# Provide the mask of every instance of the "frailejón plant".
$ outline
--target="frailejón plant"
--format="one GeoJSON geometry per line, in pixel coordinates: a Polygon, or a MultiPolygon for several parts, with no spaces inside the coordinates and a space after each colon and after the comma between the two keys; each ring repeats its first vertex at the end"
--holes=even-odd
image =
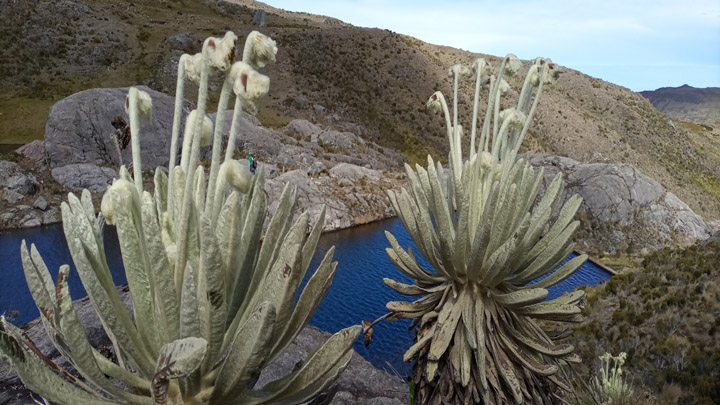
{"type": "Polygon", "coordinates": [[[556,373],[565,361],[580,361],[570,344],[554,342],[534,320],[579,321],[584,292],[577,291],[549,301],[547,288],[566,278],[586,260],[585,254],[574,258],[540,281],[531,282],[550,273],[573,251],[572,235],[580,223],[572,220],[581,203],[579,196],[573,196],[557,211],[563,188],[561,176],[555,178],[535,205],[543,176],[517,155],[532,120],[544,85],[556,79],[558,69],[548,60],[539,58],[530,66],[515,108],[500,110],[501,98],[510,88],[503,78],[516,73],[522,64],[514,55],[507,55],[494,75],[484,58],[474,61],[475,94],[468,159],[463,160],[461,151],[463,128],[458,124],[457,93],[459,80],[472,75],[470,69],[457,64],[448,71],[454,79],[454,97],[452,117],[442,93],[435,92],[427,103],[428,108],[444,113],[450,147],[448,171],[429,157],[427,169],[417,165],[416,171],[405,165],[410,187],[399,192],[389,191],[390,200],[421,254],[433,268],[422,268],[412,249],[403,249],[392,234],[385,232],[390,243],[387,254],[400,271],[415,279],[415,284],[406,284],[385,278],[384,282],[399,293],[419,297],[413,302],[388,302],[389,319],[412,318],[417,328],[414,343],[404,355],[404,361],[414,360],[413,376],[418,404],[475,403],[491,404],[512,403],[554,403],[553,384],[569,391],[569,384],[556,373]],[[489,83],[487,107],[482,128],[477,126],[480,89],[489,83]]]}
{"type": "Polygon", "coordinates": [[[630,404],[633,391],[632,386],[626,382],[623,376],[622,366],[624,365],[627,355],[624,351],[617,356],[612,356],[609,352],[599,357],[601,363],[600,364],[599,376],[595,376],[591,381],[589,393],[597,403],[623,405],[630,404]]]}
{"type": "Polygon", "coordinates": [[[42,323],[58,350],[67,358],[81,378],[73,377],[44,356],[22,331],[2,318],[0,322],[0,356],[12,365],[29,388],[53,402],[67,404],[127,403],[138,404],[253,404],[302,403],[322,393],[346,367],[352,355],[351,348],[360,331],[359,325],[342,330],[314,351],[296,371],[257,390],[252,389],[261,369],[274,360],[306,325],[333,280],[337,263],[332,261],[334,249],[330,249],[296,301],[299,285],[309,265],[325,220],[323,211],[308,236],[308,216],[305,212],[293,222],[296,189],[286,187],[261,242],[267,206],[262,165],[255,176],[232,157],[241,108],[254,110],[255,102],[269,90],[269,79],[254,70],[275,59],[276,48],[273,40],[254,31],[248,38],[242,62],[233,63],[236,35],[229,31],[224,38],[207,38],[200,54],[182,56],[179,66],[176,113],[172,132],[169,175],[156,169],[154,194],[143,191],[140,155],[140,112],[150,117],[151,98],[143,92],[131,87],[126,102],[132,137],[134,180],[124,166],[104,197],[97,218],[87,189],[78,199],[73,193],[62,207],[64,229],[75,266],[114,349],[117,361],[110,361],[89,344],[72,303],[68,288],[68,266],[62,266],[55,285],[38,250],[22,242],[21,252],[26,279],[41,314],[42,323]],[[111,277],[103,247],[102,221],[116,225],[133,305],[133,317],[127,312],[111,277]],[[175,166],[180,124],[179,117],[186,78],[200,85],[198,105],[187,121],[180,166],[175,166]],[[218,108],[217,127],[205,115],[208,81],[211,71],[226,75],[218,108]],[[232,91],[237,96],[225,162],[220,164],[222,114],[232,91]],[[197,163],[200,144],[214,143],[209,183],[205,182],[204,168],[197,163]]]}

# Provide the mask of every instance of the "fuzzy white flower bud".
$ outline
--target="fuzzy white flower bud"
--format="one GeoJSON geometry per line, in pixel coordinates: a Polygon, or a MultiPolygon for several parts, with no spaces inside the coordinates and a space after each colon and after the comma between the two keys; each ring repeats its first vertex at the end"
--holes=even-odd
{"type": "Polygon", "coordinates": [[[505,79],[501,79],[501,81],[499,85],[499,91],[502,96],[506,95],[511,88],[509,84],[505,79]]]}
{"type": "Polygon", "coordinates": [[[526,119],[526,115],[514,108],[510,108],[499,112],[499,121],[503,124],[508,120],[508,125],[509,129],[522,129],[525,124],[526,119]]]}
{"type": "Polygon", "coordinates": [[[441,96],[441,92],[437,91],[430,97],[426,103],[426,108],[429,110],[433,113],[439,113],[442,109],[442,105],[440,99],[441,96]]]}
{"type": "Polygon", "coordinates": [[[275,41],[269,37],[257,31],[252,31],[247,37],[244,48],[242,61],[256,68],[263,68],[267,63],[276,61],[276,55],[278,50],[275,41]]]}
{"type": "Polygon", "coordinates": [[[448,70],[448,76],[453,77],[454,75],[458,75],[459,80],[470,77],[472,74],[471,70],[465,66],[461,64],[456,64],[451,66],[448,70]]]}
{"type": "Polygon", "coordinates": [[[530,76],[530,84],[535,87],[539,86],[540,83],[541,67],[539,64],[535,64],[530,67],[530,69],[528,73],[530,76]]]}
{"type": "Polygon", "coordinates": [[[490,64],[483,58],[478,58],[473,62],[472,67],[472,74],[477,75],[479,69],[482,69],[483,72],[488,72],[490,67],[490,64]]]}
{"type": "MultiPolygon", "coordinates": [[[[213,124],[209,117],[205,116],[202,127],[200,137],[200,146],[209,146],[212,140],[213,130],[213,124]]],[[[192,110],[189,114],[186,120],[184,135],[185,139],[191,135],[193,130],[195,129],[196,121],[197,110],[192,110]]]]}
{"type": "Polygon", "coordinates": [[[238,37],[232,32],[228,30],[222,39],[213,37],[208,38],[208,60],[209,66],[213,67],[225,73],[231,66],[234,60],[235,50],[235,44],[238,37]]]}
{"type": "Polygon", "coordinates": [[[201,83],[200,82],[201,71],[202,61],[202,56],[201,52],[191,56],[186,54],[181,57],[180,61],[183,65],[183,68],[187,79],[197,84],[201,83]]]}
{"type": "Polygon", "coordinates": [[[251,175],[249,171],[249,168],[244,166],[235,160],[228,160],[221,165],[220,173],[224,174],[226,182],[236,188],[240,193],[246,193],[249,191],[251,182],[251,175]]]}
{"type": "Polygon", "coordinates": [[[550,59],[537,58],[534,65],[531,66],[529,74],[531,74],[530,83],[535,87],[539,86],[540,82],[541,75],[545,64],[549,65],[548,66],[548,71],[543,81],[544,84],[552,84],[556,82],[558,77],[559,77],[560,71],[557,65],[552,63],[550,59]]]}
{"type": "Polygon", "coordinates": [[[110,187],[106,190],[101,203],[101,211],[106,219],[106,223],[113,225],[115,222],[115,204],[119,201],[121,205],[128,206],[134,203],[137,207],[141,206],[140,200],[135,185],[130,181],[123,179],[115,179],[110,187]]]}
{"type": "MultiPolygon", "coordinates": [[[[150,96],[147,92],[140,90],[136,88],[137,94],[137,104],[138,112],[147,117],[148,120],[151,120],[152,114],[152,100],[150,96]]],[[[130,93],[128,92],[125,103],[125,110],[126,114],[130,115],[130,93]]]]}
{"type": "Polygon", "coordinates": [[[233,86],[234,93],[240,98],[244,110],[253,114],[258,110],[256,105],[260,98],[269,91],[270,81],[269,77],[261,74],[254,70],[249,64],[242,62],[236,62],[233,66],[230,74],[235,78],[233,86]]]}
{"type": "Polygon", "coordinates": [[[110,194],[111,192],[110,188],[107,189],[102,198],[100,210],[105,218],[105,222],[110,225],[114,225],[114,209],[111,198],[112,198],[110,194]]]}
{"type": "Polygon", "coordinates": [[[495,159],[493,155],[486,151],[482,151],[479,156],[480,160],[480,167],[484,170],[488,170],[493,167],[495,163],[495,159]]]}
{"type": "Polygon", "coordinates": [[[514,76],[518,72],[522,65],[522,62],[513,54],[509,54],[506,56],[506,60],[504,73],[510,76],[514,76]]]}

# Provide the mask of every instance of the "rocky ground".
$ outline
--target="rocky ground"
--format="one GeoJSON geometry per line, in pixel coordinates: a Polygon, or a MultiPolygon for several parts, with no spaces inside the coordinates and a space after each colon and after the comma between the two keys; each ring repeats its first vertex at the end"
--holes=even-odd
{"type": "MultiPolygon", "coordinates": [[[[306,120],[293,120],[280,131],[264,128],[254,116],[244,113],[240,125],[236,156],[242,160],[251,154],[265,167],[271,214],[284,185],[289,182],[297,186],[300,210],[318,214],[323,204],[327,207],[325,230],[336,230],[385,218],[395,215],[383,190],[400,187],[404,174],[400,170],[404,160],[400,154],[388,148],[382,148],[354,133],[316,125],[306,120]]],[[[91,191],[96,201],[116,176],[120,161],[126,164],[132,160],[129,146],[119,157],[110,136],[113,132],[112,119],[124,115],[122,104],[127,93],[125,89],[97,89],[81,92],[60,101],[50,111],[45,139],[28,144],[7,156],[11,160],[0,160],[0,228],[29,227],[60,221],[59,205],[66,197],[67,192],[80,192],[84,187],[91,191]]],[[[153,121],[142,128],[141,139],[142,158],[145,167],[167,166],[173,97],[145,88],[153,96],[153,121]]],[[[225,137],[228,132],[231,116],[225,113],[225,137]]],[[[153,170],[148,170],[144,176],[150,187],[153,170]]],[[[209,162],[209,150],[202,150],[204,164],[209,162]]]]}

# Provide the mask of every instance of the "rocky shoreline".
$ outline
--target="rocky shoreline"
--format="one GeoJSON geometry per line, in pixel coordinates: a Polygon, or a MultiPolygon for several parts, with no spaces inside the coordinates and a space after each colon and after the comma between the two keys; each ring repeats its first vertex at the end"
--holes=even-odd
{"type": "MultiPolygon", "coordinates": [[[[401,169],[405,159],[398,153],[367,141],[355,133],[334,128],[322,128],[306,120],[294,120],[279,130],[264,128],[253,115],[242,114],[235,158],[243,159],[250,155],[265,165],[270,213],[274,212],[274,203],[287,182],[298,186],[299,209],[317,215],[323,203],[327,206],[325,231],[335,230],[383,219],[395,215],[384,190],[401,186],[404,175],[401,169]]],[[[118,156],[112,139],[114,118],[123,116],[122,105],[128,88],[87,90],[61,100],[50,111],[44,140],[32,142],[5,156],[0,161],[0,229],[41,226],[60,221],[59,206],[69,192],[77,193],[86,188],[92,192],[97,207],[102,193],[117,175],[118,165],[132,161],[129,147],[118,156]],[[85,119],[75,119],[79,110],[85,119]]],[[[146,167],[166,167],[168,162],[169,138],[173,97],[145,88],[152,95],[154,106],[152,123],[142,129],[141,146],[143,162],[146,167]]],[[[226,140],[232,113],[224,115],[224,135],[226,140]]],[[[145,171],[146,189],[152,189],[152,171],[145,171]]],[[[341,122],[340,127],[350,127],[361,133],[362,128],[341,122]]],[[[209,151],[203,149],[201,159],[209,160],[209,151]]]]}

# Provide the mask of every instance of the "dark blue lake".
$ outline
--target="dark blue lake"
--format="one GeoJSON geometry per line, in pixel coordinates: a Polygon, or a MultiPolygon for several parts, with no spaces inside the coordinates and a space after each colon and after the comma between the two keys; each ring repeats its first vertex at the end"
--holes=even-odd
{"type": "MultiPolygon", "coordinates": [[[[332,246],[336,247],[335,260],[339,262],[335,279],[326,296],[310,323],[315,326],[333,333],[345,327],[360,323],[363,319],[373,320],[386,313],[385,305],[388,301],[408,299],[383,285],[382,278],[387,277],[403,282],[412,281],[394,267],[385,254],[385,248],[389,246],[384,234],[384,230],[389,230],[403,247],[413,244],[399,219],[390,219],[372,224],[324,234],[321,238],[310,271],[314,271],[327,250],[332,246]]],[[[20,261],[20,243],[22,239],[35,244],[55,278],[60,264],[72,264],[61,225],[24,230],[0,231],[0,311],[9,317],[16,313],[13,323],[21,324],[36,318],[38,313],[26,284],[20,261]]],[[[404,375],[410,375],[410,363],[402,363],[402,354],[412,343],[412,334],[408,332],[409,319],[395,322],[382,322],[375,326],[374,337],[369,347],[365,347],[361,338],[355,345],[355,350],[377,367],[404,375]]],[[[610,274],[588,261],[583,267],[559,285],[551,288],[549,298],[553,298],[582,285],[595,285],[609,278],[610,274]]],[[[115,232],[106,232],[105,243],[108,259],[115,283],[119,285],[126,283],[115,232]]],[[[75,300],[86,295],[74,268],[70,276],[71,295],[75,300]]]]}

